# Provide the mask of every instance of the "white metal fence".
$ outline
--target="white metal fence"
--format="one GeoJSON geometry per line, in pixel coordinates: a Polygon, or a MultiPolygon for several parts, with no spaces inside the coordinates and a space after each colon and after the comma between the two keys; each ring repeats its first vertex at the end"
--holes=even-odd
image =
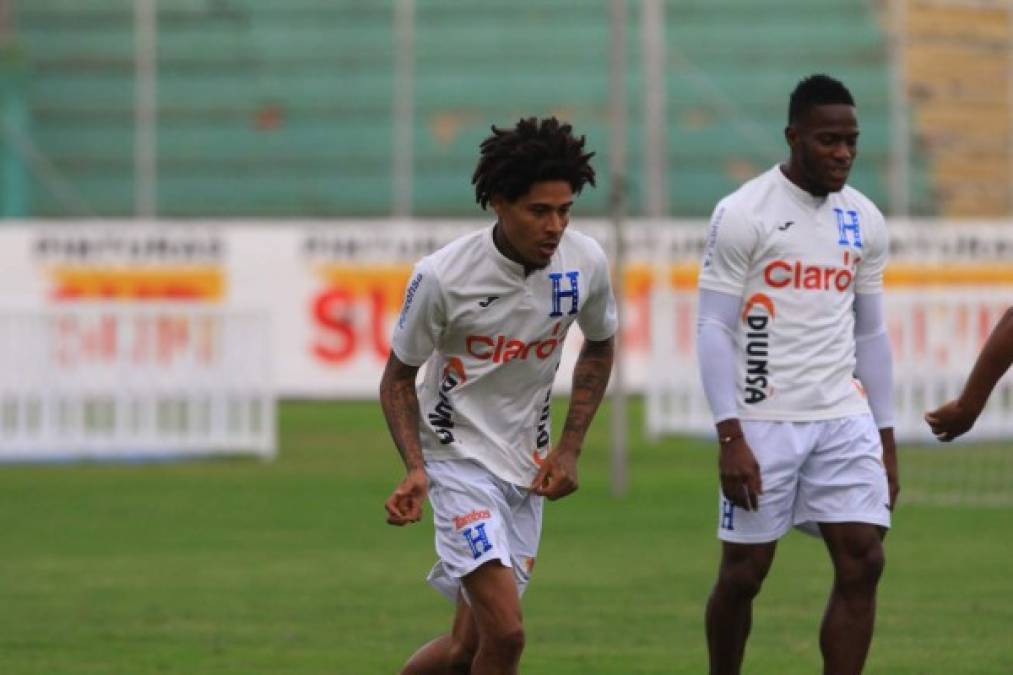
{"type": "Polygon", "coordinates": [[[254,454],[270,458],[275,452],[275,405],[271,374],[267,314],[178,303],[75,303],[43,309],[0,309],[0,461],[49,461],[69,459],[149,459],[215,454],[254,454]]]}

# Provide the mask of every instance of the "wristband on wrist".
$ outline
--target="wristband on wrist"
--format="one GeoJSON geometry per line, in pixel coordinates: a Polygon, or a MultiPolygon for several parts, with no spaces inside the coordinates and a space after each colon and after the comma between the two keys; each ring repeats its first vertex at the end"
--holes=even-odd
{"type": "Polygon", "coordinates": [[[725,445],[739,439],[743,438],[743,434],[740,432],[723,436],[719,436],[719,445],[725,445]]]}

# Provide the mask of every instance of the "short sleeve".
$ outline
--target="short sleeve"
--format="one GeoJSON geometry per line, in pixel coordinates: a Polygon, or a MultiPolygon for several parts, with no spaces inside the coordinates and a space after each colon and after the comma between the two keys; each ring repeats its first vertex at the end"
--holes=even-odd
{"type": "Polygon", "coordinates": [[[593,273],[589,281],[588,300],[582,304],[577,317],[577,322],[586,339],[593,341],[603,341],[613,336],[618,328],[618,320],[615,299],[611,283],[608,260],[598,243],[591,240],[593,245],[593,273]]]}
{"type": "Polygon", "coordinates": [[[746,285],[747,277],[757,241],[757,230],[738,210],[722,201],[716,208],[710,222],[705,251],[702,261],[698,283],[700,288],[740,296],[746,285]]]}
{"type": "Polygon", "coordinates": [[[873,210],[870,219],[870,224],[863,258],[857,266],[855,289],[855,293],[868,294],[881,293],[883,289],[883,277],[888,258],[889,248],[889,239],[884,218],[877,208],[873,210]]]}
{"type": "Polygon", "coordinates": [[[442,293],[438,279],[431,269],[427,261],[423,260],[415,266],[405,292],[402,308],[393,332],[391,344],[394,353],[400,361],[411,366],[422,366],[439,344],[445,325],[445,315],[442,293]]]}

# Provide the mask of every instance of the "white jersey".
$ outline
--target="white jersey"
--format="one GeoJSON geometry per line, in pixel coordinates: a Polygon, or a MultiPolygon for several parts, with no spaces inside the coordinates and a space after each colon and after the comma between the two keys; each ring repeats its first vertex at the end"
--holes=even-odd
{"type": "Polygon", "coordinates": [[[598,242],[583,234],[567,229],[548,266],[525,276],[523,266],[506,258],[493,243],[492,226],[458,239],[420,261],[414,269],[391,343],[395,356],[405,364],[419,366],[428,360],[425,376],[419,388],[421,446],[426,460],[464,458],[477,460],[498,478],[527,487],[549,449],[550,429],[549,411],[551,390],[567,332],[575,319],[586,338],[597,342],[613,336],[618,324],[607,259],[598,242]]]}
{"type": "Polygon", "coordinates": [[[882,215],[872,202],[851,187],[817,198],[794,184],[775,166],[720,201],[713,215],[699,279],[699,288],[740,296],[743,301],[736,344],[739,355],[737,402],[738,416],[745,419],[800,421],[827,419],[870,412],[860,383],[855,378],[854,293],[881,293],[889,240],[882,215]]]}

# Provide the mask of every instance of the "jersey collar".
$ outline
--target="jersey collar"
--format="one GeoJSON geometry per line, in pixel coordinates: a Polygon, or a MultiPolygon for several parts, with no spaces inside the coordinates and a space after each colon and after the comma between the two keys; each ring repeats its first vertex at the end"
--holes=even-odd
{"type": "Polygon", "coordinates": [[[509,273],[517,275],[523,278],[525,277],[523,265],[508,258],[499,251],[494,242],[493,233],[495,227],[495,223],[487,228],[482,238],[484,247],[496,265],[503,270],[509,273]]]}
{"type": "Polygon", "coordinates": [[[778,163],[772,170],[776,175],[777,181],[793,200],[808,208],[817,209],[827,202],[828,196],[815,196],[808,192],[791,181],[784,173],[778,163]]]}

